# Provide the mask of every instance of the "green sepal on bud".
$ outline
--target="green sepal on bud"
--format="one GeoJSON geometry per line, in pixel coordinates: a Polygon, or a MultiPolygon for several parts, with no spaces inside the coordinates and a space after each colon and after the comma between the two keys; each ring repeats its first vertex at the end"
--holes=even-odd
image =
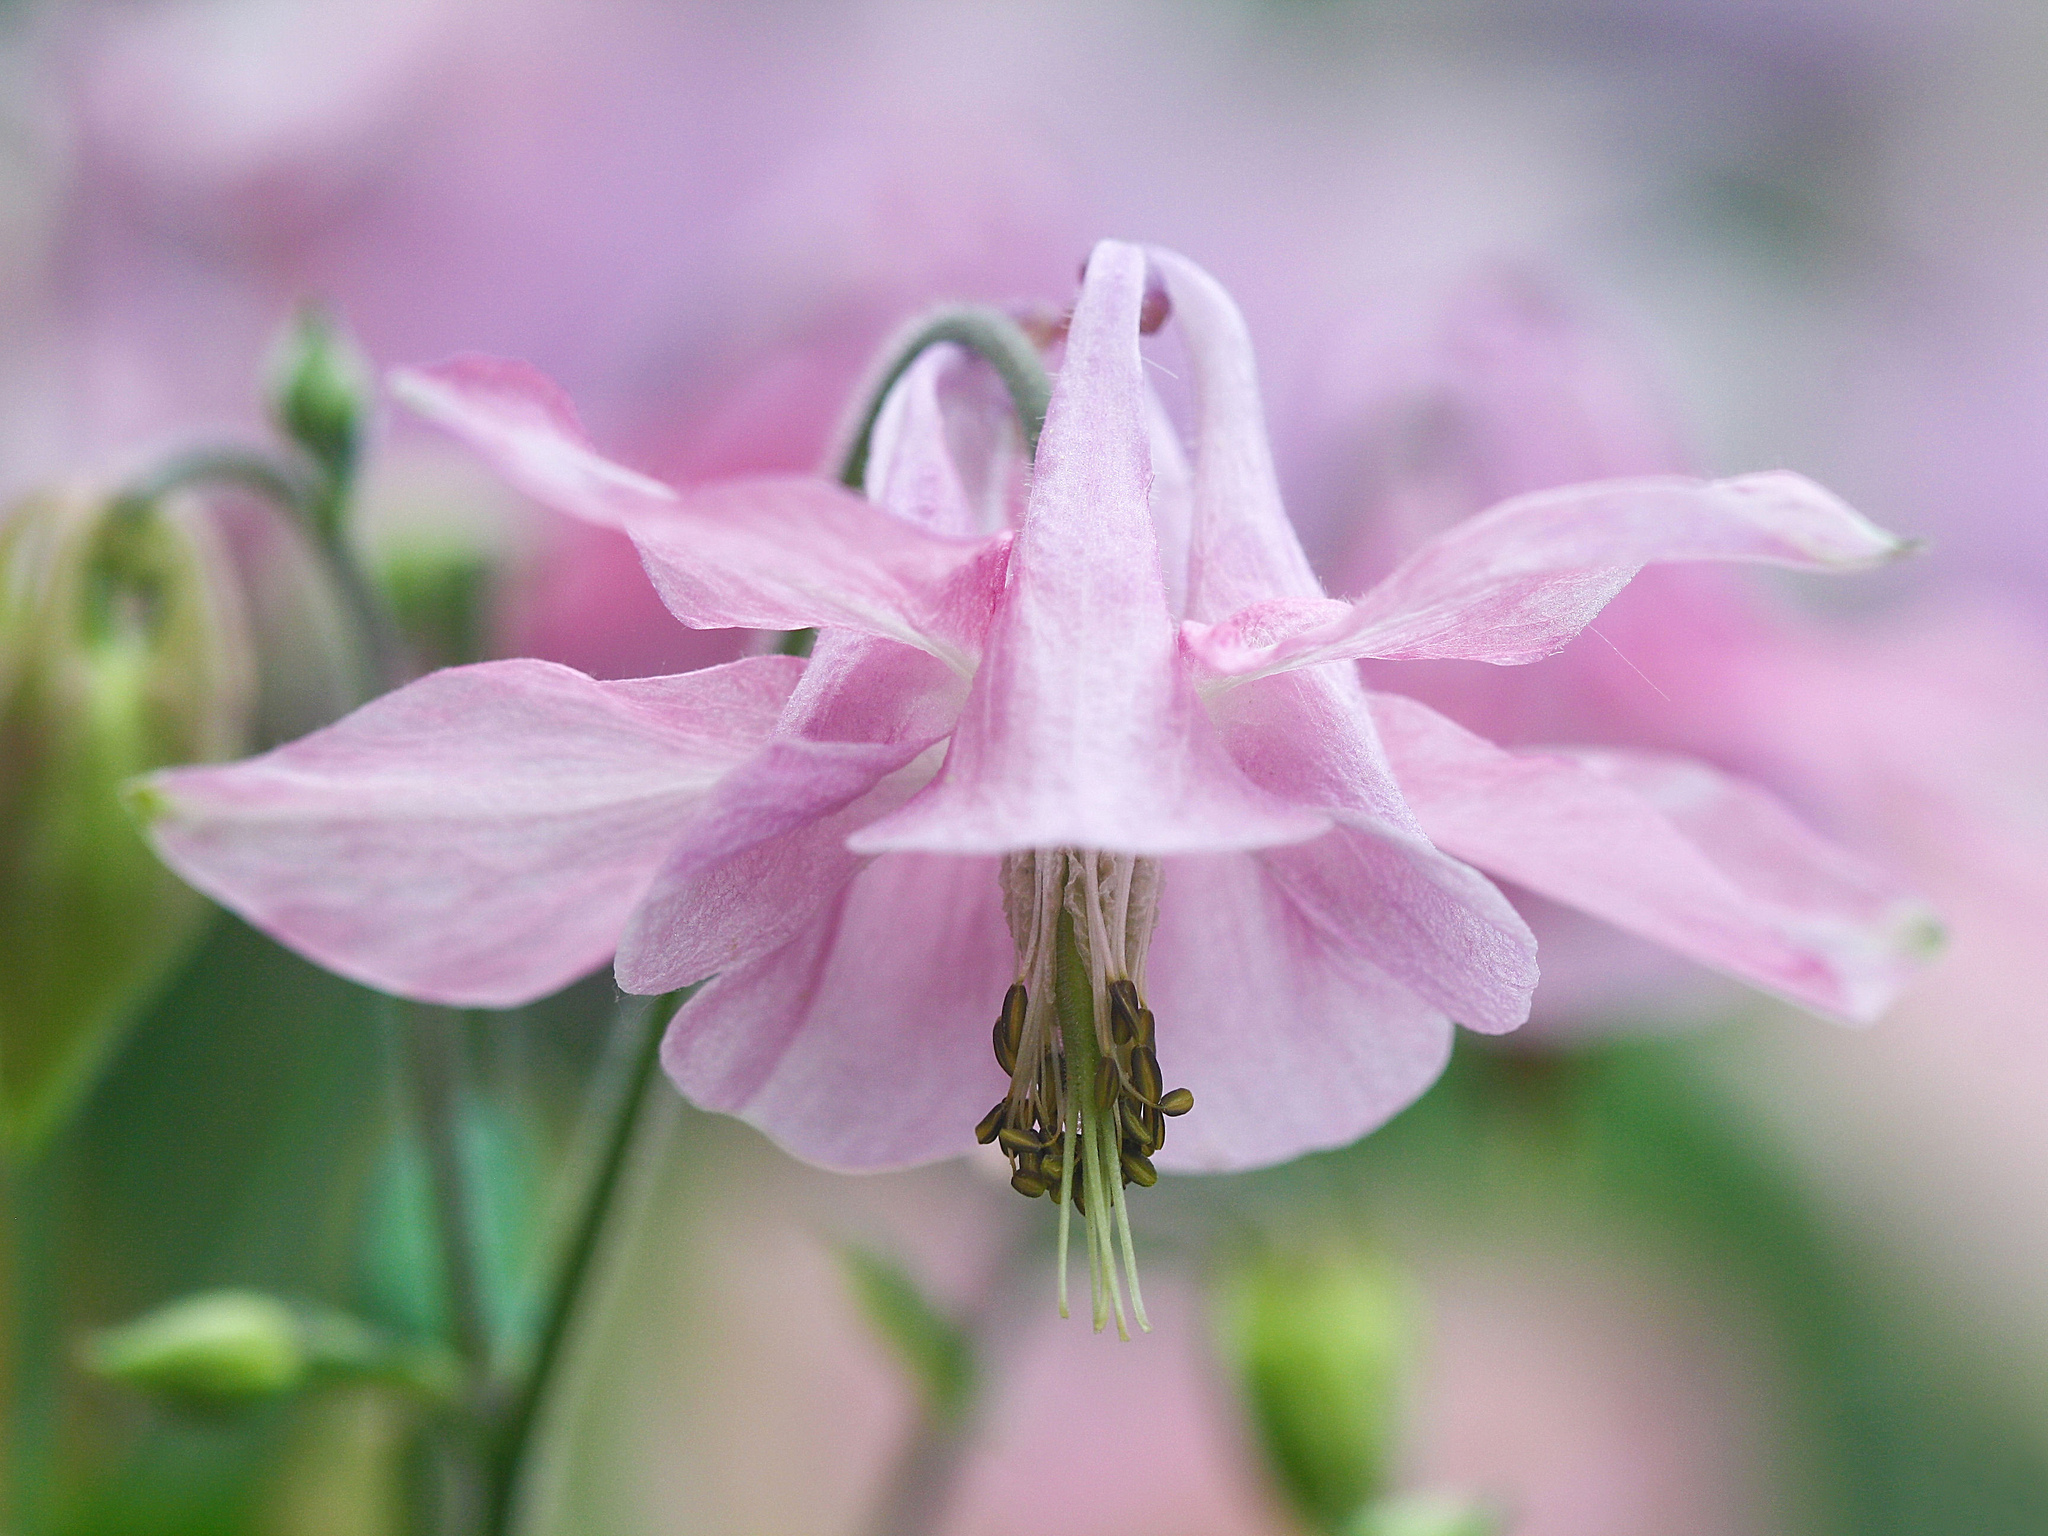
{"type": "Polygon", "coordinates": [[[315,508],[322,537],[332,541],[340,537],[335,522],[340,516],[361,455],[373,387],[369,364],[352,340],[321,305],[304,305],[277,344],[270,369],[267,395],[272,416],[280,431],[303,450],[322,474],[323,486],[315,508]]]}
{"type": "Polygon", "coordinates": [[[1362,1511],[1345,1531],[1345,1536],[1505,1536],[1508,1526],[1496,1508],[1458,1495],[1438,1494],[1406,1495],[1377,1503],[1362,1511]]]}
{"type": "Polygon", "coordinates": [[[1352,1536],[1361,1511],[1383,1495],[1389,1483],[1402,1425],[1405,1384],[1416,1336],[1416,1306],[1404,1278],[1385,1263],[1352,1252],[1322,1251],[1311,1254],[1263,1253],[1234,1269],[1217,1287],[1214,1303],[1219,1348],[1241,1386],[1246,1409],[1276,1484],[1315,1529],[1352,1536]]]}
{"type": "Polygon", "coordinates": [[[135,775],[166,765],[228,758],[244,749],[251,705],[253,660],[229,559],[198,507],[174,498],[159,504],[52,493],[0,512],[0,956],[0,1146],[17,1157],[34,1153],[82,1097],[132,1015],[197,938],[212,908],[155,859],[122,804],[122,786],[135,775]]]}
{"type": "Polygon", "coordinates": [[[190,1411],[220,1411],[329,1385],[356,1382],[380,1382],[436,1404],[452,1400],[461,1385],[460,1367],[440,1346],[401,1345],[356,1319],[327,1309],[299,1307],[258,1291],[226,1290],[184,1298],[132,1322],[91,1336],[80,1355],[84,1368],[104,1379],[122,1383],[169,1405],[190,1411]]]}

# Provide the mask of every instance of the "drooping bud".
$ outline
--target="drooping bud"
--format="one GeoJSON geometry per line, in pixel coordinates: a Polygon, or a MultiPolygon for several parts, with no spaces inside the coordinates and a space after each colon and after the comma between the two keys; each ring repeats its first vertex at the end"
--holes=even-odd
{"type": "MultiPolygon", "coordinates": [[[[332,494],[322,499],[325,516],[338,516],[343,492],[353,477],[365,434],[366,415],[374,393],[369,366],[357,347],[324,308],[310,304],[302,308],[276,346],[267,393],[274,421],[283,433],[302,448],[323,473],[332,494]]],[[[321,531],[331,539],[338,531],[330,527],[321,531]]]]}
{"type": "Polygon", "coordinates": [[[0,513],[0,956],[0,1143],[17,1156],[35,1150],[80,1099],[134,1011],[195,940],[211,908],[151,854],[121,803],[124,782],[154,767],[231,757],[244,747],[250,703],[251,654],[228,562],[198,509],[179,501],[151,505],[53,493],[0,513]]]}
{"type": "Polygon", "coordinates": [[[1400,1276],[1384,1264],[1350,1252],[1323,1252],[1312,1255],[1264,1254],[1243,1265],[1219,1287],[1215,1299],[1219,1348],[1242,1386],[1245,1403],[1277,1485],[1317,1530],[1348,1532],[1366,1507],[1385,1492],[1401,1428],[1404,1380],[1414,1337],[1414,1305],[1400,1276]]]}
{"type": "Polygon", "coordinates": [[[220,1410],[332,1383],[375,1381],[402,1388],[428,1401],[448,1401],[460,1387],[460,1368],[441,1348],[398,1344],[356,1319],[324,1309],[295,1306],[259,1291],[225,1290],[184,1298],[134,1321],[93,1335],[82,1350],[82,1364],[95,1374],[185,1409],[220,1410]]]}

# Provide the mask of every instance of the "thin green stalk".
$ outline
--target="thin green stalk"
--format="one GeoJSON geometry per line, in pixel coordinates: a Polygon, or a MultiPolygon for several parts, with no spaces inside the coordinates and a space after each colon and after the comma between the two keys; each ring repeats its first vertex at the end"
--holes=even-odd
{"type": "Polygon", "coordinates": [[[402,643],[387,608],[345,543],[345,522],[330,504],[339,489],[286,463],[246,448],[200,449],[172,459],[126,493],[128,499],[153,502],[180,490],[210,486],[231,487],[256,495],[288,515],[322,563],[323,572],[344,607],[362,650],[364,674],[358,681],[363,700],[402,682],[405,671],[402,643]]]}
{"type": "Polygon", "coordinates": [[[954,343],[973,351],[993,367],[1008,390],[1019,419],[1027,458],[1034,458],[1050,399],[1050,382],[1035,345],[1015,322],[998,310],[982,306],[946,307],[907,326],[901,340],[883,352],[885,362],[862,397],[867,400],[842,457],[838,478],[855,491],[863,488],[873,430],[891,387],[927,348],[942,343],[954,343]]]}
{"type": "MultiPolygon", "coordinates": [[[[1006,387],[1015,408],[1028,459],[1034,459],[1050,400],[1050,381],[1035,345],[1016,323],[1000,311],[983,306],[946,307],[907,326],[900,339],[883,349],[883,363],[860,398],[865,401],[841,455],[837,474],[841,483],[857,492],[864,489],[873,431],[890,389],[923,352],[936,344],[953,343],[973,351],[994,369],[1006,387]]],[[[779,654],[809,656],[818,632],[809,628],[785,632],[775,647],[779,654]]]]}
{"type": "Polygon", "coordinates": [[[6,1529],[18,1536],[37,1536],[49,1528],[58,1420],[58,1365],[57,1202],[53,1158],[48,1154],[7,1167],[8,1307],[11,1318],[6,1403],[6,1529]]]}
{"type": "Polygon", "coordinates": [[[598,1265],[606,1234],[624,1184],[658,1067],[660,1045],[667,1023],[685,995],[680,992],[649,999],[629,1015],[630,1025],[640,1031],[639,1047],[601,1161],[593,1176],[581,1215],[559,1266],[531,1364],[512,1399],[497,1434],[489,1468],[482,1536],[508,1536],[514,1531],[538,1433],[565,1364],[577,1320],[598,1265]]]}
{"type": "Polygon", "coordinates": [[[493,1354],[491,1320],[481,1268],[476,1195],[464,1150],[463,1120],[467,1066],[460,1014],[416,1005],[402,1009],[401,1037],[427,1171],[450,1319],[452,1341],[473,1378],[472,1389],[480,1392],[491,1371],[493,1354]]]}

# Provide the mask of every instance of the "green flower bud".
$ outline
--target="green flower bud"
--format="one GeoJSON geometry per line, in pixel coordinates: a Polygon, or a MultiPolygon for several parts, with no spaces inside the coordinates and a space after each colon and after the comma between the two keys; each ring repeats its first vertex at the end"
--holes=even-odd
{"type": "Polygon", "coordinates": [[[460,1365],[442,1345],[402,1345],[357,1319],[325,1308],[295,1306],[257,1291],[223,1290],[182,1299],[134,1321],[93,1335],[82,1352],[82,1362],[89,1371],[188,1410],[218,1410],[319,1386],[343,1383],[380,1383],[422,1400],[442,1404],[453,1400],[463,1385],[460,1365]]]}
{"type": "Polygon", "coordinates": [[[273,417],[280,430],[303,449],[325,474],[333,494],[325,498],[328,513],[338,515],[341,491],[352,478],[361,449],[372,388],[369,365],[349,337],[321,306],[307,305],[278,342],[271,369],[268,396],[273,417]]]}
{"type": "Polygon", "coordinates": [[[1240,1381],[1249,1416],[1277,1484],[1306,1518],[1321,1531],[1339,1532],[1386,1489],[1401,1427],[1404,1381],[1416,1332],[1410,1290],[1390,1267],[1355,1254],[1326,1252],[1310,1255],[1263,1254],[1228,1277],[1215,1296],[1220,1349],[1240,1381]]]}
{"type": "Polygon", "coordinates": [[[184,1299],[128,1324],[95,1334],[84,1350],[84,1365],[95,1374],[187,1406],[216,1408],[279,1395],[304,1385],[312,1365],[297,1317],[290,1306],[266,1294],[244,1291],[221,1291],[184,1299]]]}
{"type": "Polygon", "coordinates": [[[158,766],[231,757],[243,748],[251,693],[251,657],[228,561],[196,507],[99,502],[79,495],[48,495],[0,512],[0,956],[0,1146],[18,1155],[34,1151],[79,1101],[133,1013],[194,942],[212,908],[157,862],[123,809],[120,789],[129,778],[158,766]]]}
{"type": "Polygon", "coordinates": [[[1422,1494],[1390,1499],[1362,1511],[1349,1528],[1345,1536],[1503,1536],[1507,1526],[1498,1513],[1490,1507],[1456,1495],[1422,1494]]]}

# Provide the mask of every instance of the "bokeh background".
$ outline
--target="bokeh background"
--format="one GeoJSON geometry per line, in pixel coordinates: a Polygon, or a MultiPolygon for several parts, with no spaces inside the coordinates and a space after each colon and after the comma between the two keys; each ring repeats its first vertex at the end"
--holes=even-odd
{"type": "MultiPolygon", "coordinates": [[[[1647,578],[1561,658],[1502,677],[1447,665],[1411,687],[1504,741],[1599,740],[1679,747],[1765,779],[1816,823],[1919,883],[1950,923],[1951,951],[1876,1028],[1854,1033],[1744,995],[1543,914],[1545,986],[1528,1032],[1461,1055],[1430,1097],[1360,1146],[1257,1175],[1168,1181],[1136,1206],[1158,1332],[1129,1346],[1052,1318],[1042,1217],[970,1163],[852,1181],[796,1166],[748,1129],[670,1103],[550,1451],[543,1530],[828,1535],[869,1531],[922,1435],[916,1389],[847,1286],[843,1245],[886,1255],[979,1330],[982,1406],[956,1439],[939,1527],[950,1535],[1231,1536],[1295,1531],[1229,1347],[1229,1299],[1261,1265],[1346,1267],[1399,1335],[1390,1486],[1483,1497],[1523,1536],[2031,1535],[2048,1529],[2048,171],[2048,9],[1954,0],[1390,0],[658,3],[654,0],[13,0],[0,4],[0,491],[129,474],[181,445],[260,433],[259,381],[278,330],[305,298],[324,300],[381,368],[472,349],[527,358],[564,383],[602,444],[670,478],[817,466],[872,352],[908,313],[945,298],[1064,301],[1090,241],[1109,233],[1182,249],[1230,286],[1252,325],[1289,506],[1334,591],[1354,592],[1432,529],[1515,491],[1611,473],[1798,468],[1929,548],[1906,569],[1824,589],[1761,578],[1647,578]]],[[[63,1339],[206,1285],[253,1284],[436,1326],[408,1233],[419,1177],[392,1136],[387,1043],[367,998],[224,921],[136,1029],[56,1157],[65,1282],[37,1325],[63,1339]]],[[[624,677],[723,660],[744,642],[669,622],[622,539],[522,504],[425,431],[381,422],[358,534],[394,591],[439,594],[408,617],[429,660],[525,653],[624,677]]],[[[74,1380],[45,1469],[65,1531],[386,1532],[403,1426],[376,1396],[343,1392],[225,1423],[174,1416],[74,1380]]],[[[473,1019],[471,1050],[498,1093],[475,1127],[512,1270],[545,1248],[578,1156],[575,1106],[602,1075],[607,977],[514,1017],[473,1019]]],[[[343,708],[347,689],[312,577],[251,511],[223,505],[260,642],[260,737],[283,740],[343,708]]]]}

